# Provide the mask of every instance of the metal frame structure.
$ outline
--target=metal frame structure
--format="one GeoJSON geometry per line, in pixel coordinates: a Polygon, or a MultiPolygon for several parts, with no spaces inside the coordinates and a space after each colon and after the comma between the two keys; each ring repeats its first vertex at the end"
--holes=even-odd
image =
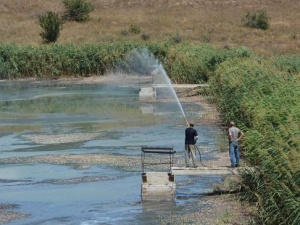
{"type": "Polygon", "coordinates": [[[145,166],[148,165],[156,165],[169,164],[169,172],[171,173],[174,161],[174,154],[177,152],[173,150],[173,147],[142,147],[141,150],[141,157],[142,169],[143,175],[145,172],[145,166]],[[145,161],[146,157],[147,156],[145,155],[150,153],[159,154],[167,154],[170,156],[168,162],[147,162],[145,161]]]}

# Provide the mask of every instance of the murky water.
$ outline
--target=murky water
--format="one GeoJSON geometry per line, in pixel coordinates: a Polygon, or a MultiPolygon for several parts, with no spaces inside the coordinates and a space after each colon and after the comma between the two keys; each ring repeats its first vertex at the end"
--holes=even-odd
{"type": "MultiPolygon", "coordinates": [[[[176,182],[177,186],[175,202],[141,202],[141,167],[140,162],[141,146],[172,146],[177,151],[175,162],[181,165],[184,161],[183,151],[185,122],[176,102],[169,101],[147,102],[139,101],[138,88],[134,86],[107,85],[103,84],[86,84],[55,82],[0,82],[0,204],[9,203],[21,206],[15,211],[29,214],[28,218],[9,222],[13,225],[28,224],[71,224],[158,224],[171,214],[181,215],[199,210],[199,196],[211,189],[211,183],[220,181],[221,177],[215,176],[200,177],[194,176],[176,176],[176,182]],[[65,157],[80,156],[78,160],[65,157]],[[112,157],[107,161],[100,161],[106,157],[112,157]],[[118,163],[116,159],[124,159],[123,163],[118,163]]],[[[198,145],[208,146],[213,150],[215,144],[212,132],[213,128],[202,126],[196,126],[200,137],[198,145]]],[[[186,115],[194,117],[201,107],[193,104],[183,104],[186,115]]]]}

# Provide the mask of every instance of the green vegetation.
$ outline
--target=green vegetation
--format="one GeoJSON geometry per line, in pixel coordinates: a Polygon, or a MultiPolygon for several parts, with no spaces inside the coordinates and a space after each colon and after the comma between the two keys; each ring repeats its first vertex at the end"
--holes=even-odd
{"type": "Polygon", "coordinates": [[[15,45],[0,45],[0,79],[11,79],[33,77],[40,79],[44,78],[56,78],[62,76],[88,76],[92,74],[103,75],[107,69],[109,69],[120,60],[124,57],[125,53],[133,49],[135,45],[132,42],[127,44],[95,45],[89,44],[80,46],[70,45],[63,45],[55,44],[51,45],[34,47],[32,46],[28,46],[24,47],[15,45]]]}
{"type": "MultiPolygon", "coordinates": [[[[32,46],[4,45],[0,45],[0,79],[11,79],[31,77],[42,79],[51,78],[55,78],[63,76],[80,76],[103,75],[107,71],[119,65],[124,59],[127,54],[134,49],[146,47],[144,45],[132,42],[123,42],[125,43],[103,44],[67,45],[54,44],[47,46],[40,46],[36,47],[32,46]]],[[[223,60],[235,57],[248,57],[251,55],[245,47],[227,50],[219,50],[209,45],[191,45],[186,43],[174,44],[167,42],[148,43],[146,46],[159,60],[164,66],[167,72],[172,78],[175,83],[202,83],[206,82],[217,64],[222,62],[223,60]]]]}
{"type": "Polygon", "coordinates": [[[69,20],[80,22],[88,20],[89,16],[89,13],[93,11],[95,7],[92,3],[87,2],[84,0],[63,0],[63,2],[66,8],[67,8],[67,12],[66,12],[64,17],[69,20]]]}
{"type": "Polygon", "coordinates": [[[173,42],[176,43],[181,43],[182,41],[182,37],[177,33],[176,35],[172,37],[173,42]]]}
{"type": "Polygon", "coordinates": [[[150,35],[146,33],[144,33],[141,35],[141,39],[145,41],[149,39],[150,37],[150,35]]]}
{"type": "Polygon", "coordinates": [[[265,30],[269,28],[269,19],[266,12],[262,10],[261,11],[255,12],[247,12],[244,18],[242,19],[244,26],[248,27],[261,29],[265,30]]]}
{"type": "Polygon", "coordinates": [[[245,188],[248,192],[247,198],[258,202],[260,216],[264,224],[300,224],[300,166],[299,162],[300,158],[300,154],[298,150],[300,145],[300,103],[299,99],[300,93],[300,80],[298,67],[295,68],[295,57],[287,58],[281,57],[273,59],[269,62],[262,59],[252,57],[250,58],[235,58],[225,61],[219,65],[210,80],[211,86],[219,107],[224,114],[224,121],[228,122],[233,119],[237,120],[238,125],[246,131],[246,135],[243,144],[246,156],[252,165],[259,169],[255,172],[250,172],[245,175],[245,188]]]}
{"type": "Polygon", "coordinates": [[[141,28],[137,25],[136,24],[132,24],[129,29],[129,33],[130,32],[134,34],[139,34],[141,32],[141,28]]]}
{"type": "Polygon", "coordinates": [[[43,30],[40,34],[40,35],[42,38],[44,43],[49,43],[56,42],[58,38],[63,25],[63,21],[59,18],[58,14],[53,12],[47,12],[47,14],[39,17],[39,23],[41,27],[43,30]]]}

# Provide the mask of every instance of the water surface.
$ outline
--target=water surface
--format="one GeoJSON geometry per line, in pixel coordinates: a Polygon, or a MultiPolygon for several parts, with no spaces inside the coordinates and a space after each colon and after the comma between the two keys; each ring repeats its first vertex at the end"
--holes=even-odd
{"type": "MultiPolygon", "coordinates": [[[[60,164],[34,161],[29,163],[24,162],[23,157],[52,156],[58,157],[67,154],[83,156],[87,154],[121,156],[125,158],[130,156],[141,157],[141,146],[172,146],[176,152],[176,162],[183,162],[184,134],[185,125],[184,119],[176,101],[159,101],[143,102],[139,101],[139,88],[133,85],[82,84],[57,82],[0,82],[0,160],[0,204],[8,203],[20,205],[17,211],[30,214],[29,218],[11,221],[11,225],[28,224],[71,224],[158,224],[162,218],[172,214],[182,215],[200,209],[194,205],[199,201],[199,196],[211,189],[211,184],[222,179],[218,176],[207,176],[200,179],[196,176],[176,176],[177,187],[175,202],[141,202],[141,169],[139,165],[125,169],[112,163],[93,164],[86,167],[78,167],[68,162],[60,164]],[[5,159],[13,159],[7,164],[5,159]]],[[[196,126],[200,137],[198,145],[204,145],[214,149],[215,144],[212,127],[196,126]]],[[[201,111],[201,106],[190,103],[182,104],[187,117],[201,111]]]]}

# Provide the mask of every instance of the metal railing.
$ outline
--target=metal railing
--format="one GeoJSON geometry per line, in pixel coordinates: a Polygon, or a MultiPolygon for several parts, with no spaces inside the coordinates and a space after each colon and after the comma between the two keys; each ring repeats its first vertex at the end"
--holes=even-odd
{"type": "Polygon", "coordinates": [[[141,156],[142,172],[145,173],[145,167],[147,166],[164,165],[169,165],[169,171],[167,172],[171,172],[171,168],[173,167],[174,161],[174,154],[177,152],[173,150],[173,147],[142,147],[141,150],[141,156]],[[158,162],[157,158],[155,158],[150,161],[146,161],[146,155],[148,154],[155,154],[168,155],[165,160],[161,161],[160,159],[158,162]]]}

